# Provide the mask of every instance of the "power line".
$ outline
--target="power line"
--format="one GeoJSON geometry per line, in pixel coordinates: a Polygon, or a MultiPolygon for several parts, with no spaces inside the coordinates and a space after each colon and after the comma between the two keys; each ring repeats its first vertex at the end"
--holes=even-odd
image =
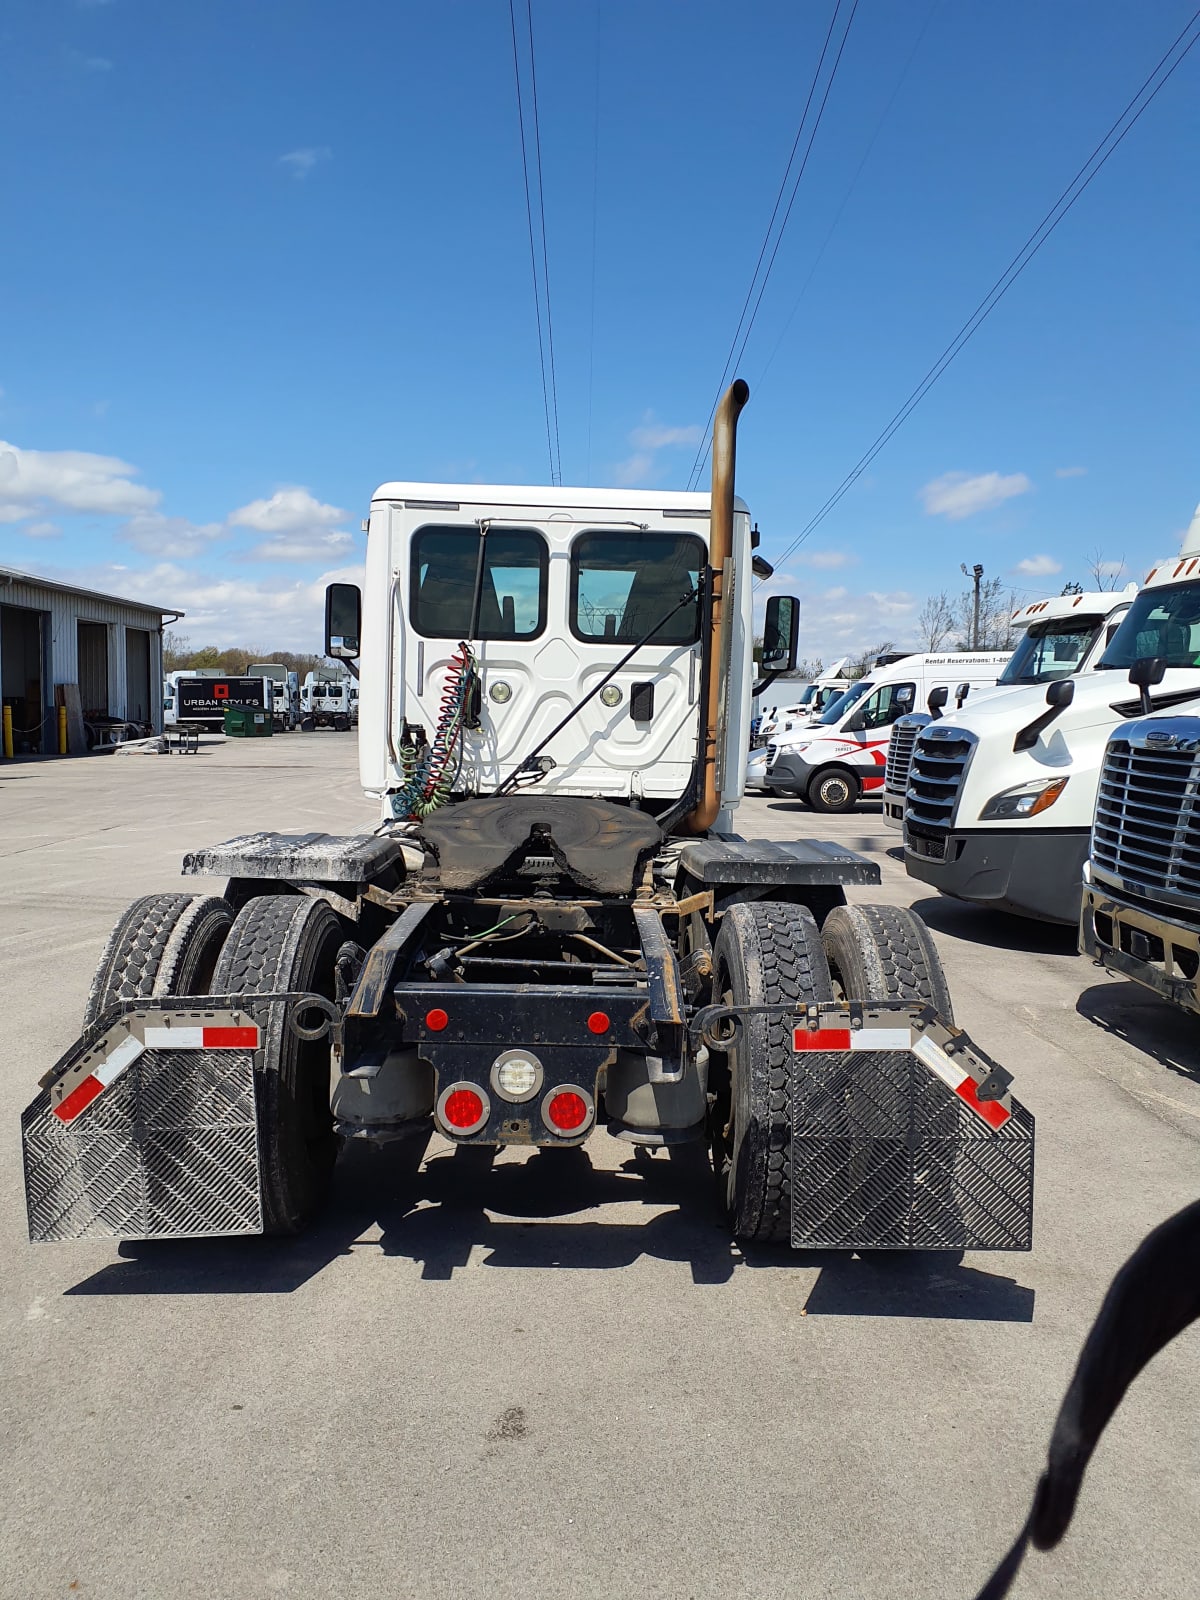
{"type": "Polygon", "coordinates": [[[561,484],[562,479],[556,375],[546,233],[542,162],[536,76],[536,60],[532,27],[531,0],[526,0],[526,16],[529,41],[531,96],[534,126],[538,204],[541,238],[543,295],[545,308],[553,419],[555,461],[557,466],[557,478],[551,480],[561,484]]]}
{"type": "Polygon", "coordinates": [[[587,439],[585,483],[591,484],[593,406],[597,255],[599,116],[600,100],[600,56],[601,0],[596,0],[594,111],[592,167],[591,271],[590,278],[588,367],[587,439]]]}
{"type": "Polygon", "coordinates": [[[860,1],[852,0],[851,9],[791,190],[761,282],[759,276],[808,117],[844,0],[835,0],[835,6],[812,79],[798,128],[742,309],[688,482],[690,487],[700,476],[711,445],[711,425],[728,377],[742,357],[754,325],[795,201],[860,1]],[[759,291],[750,309],[757,282],[759,291]]]}
{"type": "Polygon", "coordinates": [[[1173,41],[1024,244],[929,370],[865,453],[783,553],[776,558],[776,566],[787,560],[822,522],[855,483],[990,314],[1053,233],[1168,82],[1200,38],[1200,31],[1192,36],[1160,78],[1163,67],[1200,18],[1198,9],[1173,41]]]}
{"type": "MultiPolygon", "coordinates": [[[[540,285],[535,241],[534,210],[530,180],[524,102],[523,98],[514,0],[509,0],[514,75],[518,111],[528,235],[537,327],[538,349],[551,484],[560,482],[555,452],[555,440],[557,436],[557,413],[556,396],[552,414],[551,396],[555,389],[551,345],[551,371],[548,379],[546,349],[549,327],[548,282],[546,326],[543,330],[542,290],[540,285]]],[[[538,140],[537,175],[544,262],[545,256],[544,207],[540,207],[541,191],[540,136],[538,140]]],[[[530,43],[532,60],[532,32],[530,19],[530,43]]]]}

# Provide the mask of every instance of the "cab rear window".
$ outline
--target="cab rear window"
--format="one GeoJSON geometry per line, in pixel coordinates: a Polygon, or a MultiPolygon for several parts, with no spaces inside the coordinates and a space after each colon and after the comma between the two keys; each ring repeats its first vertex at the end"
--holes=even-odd
{"type": "Polygon", "coordinates": [[[548,562],[548,547],[542,536],[532,529],[490,528],[485,537],[477,619],[472,616],[480,552],[480,529],[473,526],[427,526],[417,530],[411,545],[410,618],[413,628],[425,637],[483,641],[516,641],[537,638],[545,629],[548,562]]]}
{"type": "Polygon", "coordinates": [[[706,551],[701,539],[688,535],[600,530],[583,533],[572,546],[570,624],[574,636],[584,641],[636,644],[661,622],[650,643],[692,645],[699,637],[699,580],[706,551]]]}

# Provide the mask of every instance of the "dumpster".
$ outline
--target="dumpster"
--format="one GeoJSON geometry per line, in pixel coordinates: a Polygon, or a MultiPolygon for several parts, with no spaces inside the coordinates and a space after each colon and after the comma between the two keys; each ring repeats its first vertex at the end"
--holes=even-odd
{"type": "Polygon", "coordinates": [[[248,706],[233,706],[226,709],[224,713],[224,732],[227,737],[252,737],[271,736],[273,732],[273,720],[271,714],[262,707],[248,706]]]}

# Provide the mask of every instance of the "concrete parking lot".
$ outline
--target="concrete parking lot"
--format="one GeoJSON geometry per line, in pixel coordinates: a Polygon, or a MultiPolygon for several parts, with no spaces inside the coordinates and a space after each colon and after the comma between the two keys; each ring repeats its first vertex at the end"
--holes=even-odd
{"type": "MultiPolygon", "coordinates": [[[[26,1243],[17,1119],[38,1078],[75,1036],[90,977],[111,923],[133,896],[176,886],[184,849],[255,829],[354,831],[375,821],[357,786],[353,737],[329,732],[205,746],[196,757],[120,757],[0,766],[0,972],[6,1016],[0,1050],[0,1424],[0,1596],[141,1600],[274,1596],[871,1597],[970,1598],[1023,1520],[1054,1415],[1110,1275],[1150,1226],[1200,1193],[1200,1035],[1181,1013],[1082,962],[1069,931],[1021,924],[935,899],[906,878],[876,809],[826,820],[789,801],[748,801],[741,831],[753,837],[833,836],[880,862],[885,900],[917,904],[936,934],[962,1026],[1016,1075],[1015,1091],[1038,1116],[1037,1236],[1032,1254],[866,1258],[737,1250],[724,1232],[700,1150],[649,1156],[599,1134],[574,1159],[508,1152],[491,1164],[435,1141],[422,1168],[402,1146],[344,1156],[329,1215],[302,1240],[38,1247],[26,1243]]],[[[1097,1454],[1065,1547],[1029,1558],[1016,1595],[1175,1599],[1196,1592],[1200,1515],[1196,1438],[1200,1337],[1193,1329],[1138,1380],[1097,1454]]]]}

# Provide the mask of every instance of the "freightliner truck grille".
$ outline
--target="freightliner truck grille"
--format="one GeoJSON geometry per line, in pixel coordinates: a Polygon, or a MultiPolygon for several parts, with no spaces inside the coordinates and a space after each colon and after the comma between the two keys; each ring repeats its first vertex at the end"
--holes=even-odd
{"type": "Polygon", "coordinates": [[[889,741],[885,771],[885,789],[896,794],[903,794],[907,786],[911,761],[917,734],[922,727],[927,725],[930,719],[922,713],[898,719],[894,727],[889,741]]]}
{"type": "Polygon", "coordinates": [[[1200,750],[1196,749],[1196,724],[1191,722],[1184,736],[1171,735],[1168,724],[1159,725],[1149,736],[1136,733],[1110,739],[1101,771],[1092,844],[1092,860],[1099,869],[1140,888],[1195,900],[1200,898],[1200,810],[1196,810],[1200,777],[1200,750]]]}
{"type": "Polygon", "coordinates": [[[905,819],[909,829],[947,831],[953,823],[964,777],[977,740],[970,732],[937,722],[919,731],[910,762],[905,819]]]}

